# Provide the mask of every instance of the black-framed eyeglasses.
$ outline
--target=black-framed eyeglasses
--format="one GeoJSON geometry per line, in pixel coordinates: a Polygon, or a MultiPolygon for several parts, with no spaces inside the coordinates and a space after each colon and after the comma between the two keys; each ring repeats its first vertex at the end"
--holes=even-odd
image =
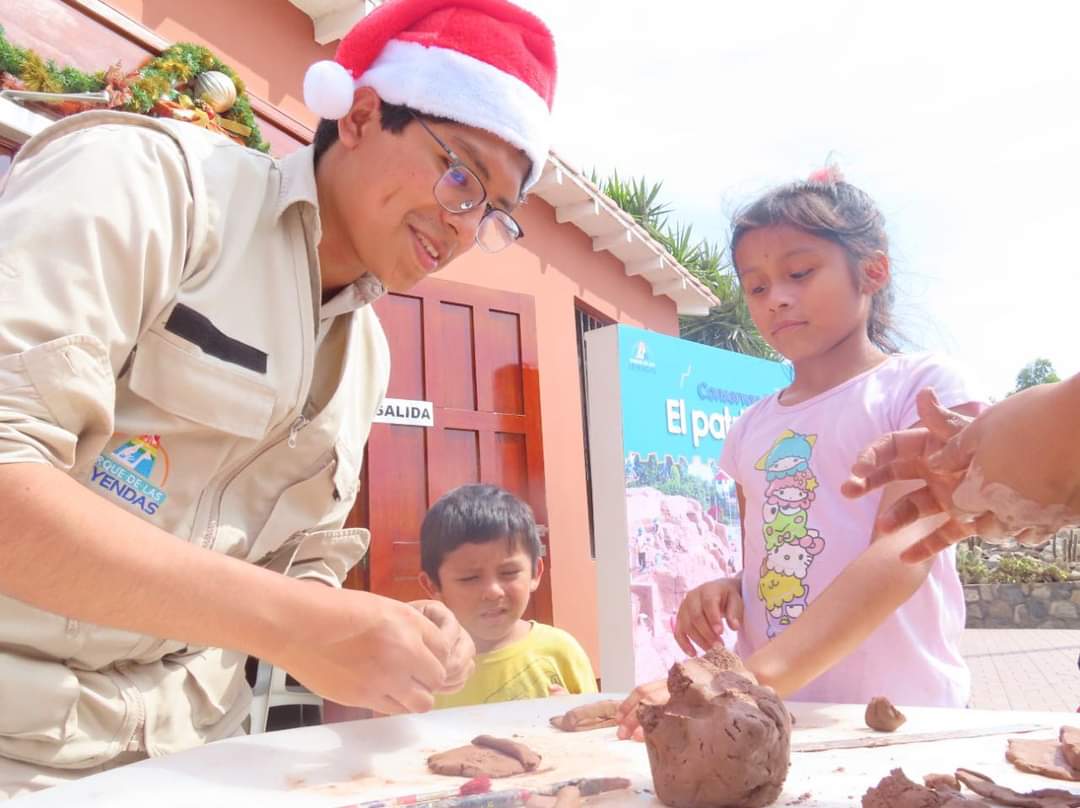
{"type": "MultiPolygon", "coordinates": [[[[487,193],[482,181],[470,170],[453,150],[420,118],[414,115],[413,119],[434,139],[450,158],[450,164],[434,185],[433,194],[439,205],[449,212],[455,214],[469,213],[485,202],[487,193]]],[[[522,237],[524,233],[517,221],[507,212],[486,204],[486,210],[479,223],[475,238],[476,244],[488,253],[497,253],[522,237]]]]}

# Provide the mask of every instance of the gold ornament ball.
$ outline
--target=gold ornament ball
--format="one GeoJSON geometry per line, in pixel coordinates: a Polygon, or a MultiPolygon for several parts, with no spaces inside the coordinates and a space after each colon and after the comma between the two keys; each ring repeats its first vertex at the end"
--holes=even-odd
{"type": "Polygon", "coordinates": [[[230,77],[220,71],[206,71],[198,75],[195,80],[193,90],[196,98],[205,102],[217,113],[222,113],[232,108],[237,98],[237,89],[230,77]]]}

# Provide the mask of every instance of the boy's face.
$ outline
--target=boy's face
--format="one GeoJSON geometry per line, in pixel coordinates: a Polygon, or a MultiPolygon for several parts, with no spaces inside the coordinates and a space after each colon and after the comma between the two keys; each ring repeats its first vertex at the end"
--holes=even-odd
{"type": "Polygon", "coordinates": [[[542,573],[542,561],[538,559],[535,575],[529,553],[516,541],[507,538],[481,543],[465,543],[446,554],[440,567],[438,584],[421,572],[421,582],[427,590],[449,608],[472,637],[480,652],[494,648],[510,637],[527,606],[531,595],[539,584],[542,573]]]}

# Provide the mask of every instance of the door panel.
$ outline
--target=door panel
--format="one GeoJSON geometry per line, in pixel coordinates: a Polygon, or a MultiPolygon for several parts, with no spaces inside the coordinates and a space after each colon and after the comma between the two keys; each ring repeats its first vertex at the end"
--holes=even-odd
{"type": "MultiPolygon", "coordinates": [[[[531,297],[428,279],[406,294],[389,294],[375,304],[388,336],[392,358],[389,397],[428,400],[434,404],[434,428],[374,424],[367,446],[366,481],[349,524],[367,524],[373,533],[366,574],[352,574],[347,584],[404,600],[422,597],[416,578],[419,571],[419,526],[428,507],[445,492],[468,482],[485,482],[503,486],[528,502],[534,511],[546,547],[546,522],[534,304],[531,297]]],[[[551,597],[546,575],[526,616],[551,622],[551,597]]]]}

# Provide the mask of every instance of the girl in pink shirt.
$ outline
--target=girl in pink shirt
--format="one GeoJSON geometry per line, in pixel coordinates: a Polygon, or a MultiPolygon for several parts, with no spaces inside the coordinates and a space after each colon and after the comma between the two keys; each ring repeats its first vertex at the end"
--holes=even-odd
{"type": "MultiPolygon", "coordinates": [[[[880,435],[917,424],[916,392],[932,385],[944,405],[969,415],[982,409],[958,372],[942,360],[926,354],[901,355],[890,333],[891,269],[883,216],[866,194],[830,170],[769,192],[735,218],[731,244],[733,261],[750,314],[762,335],[794,367],[793,383],[744,412],[726,438],[719,466],[736,481],[742,520],[744,572],[705,584],[689,593],[678,614],[675,637],[688,654],[717,644],[725,624],[738,632],[737,651],[754,674],[786,699],[860,703],[880,694],[905,705],[965,706],[969,696],[969,675],[957,646],[966,610],[951,551],[916,566],[901,563],[898,553],[913,541],[911,532],[877,538],[872,530],[877,512],[912,488],[890,490],[852,502],[839,491],[860,451],[880,435]]],[[[640,687],[624,705],[623,736],[633,729],[637,701],[662,697],[663,682],[640,687]]]]}

